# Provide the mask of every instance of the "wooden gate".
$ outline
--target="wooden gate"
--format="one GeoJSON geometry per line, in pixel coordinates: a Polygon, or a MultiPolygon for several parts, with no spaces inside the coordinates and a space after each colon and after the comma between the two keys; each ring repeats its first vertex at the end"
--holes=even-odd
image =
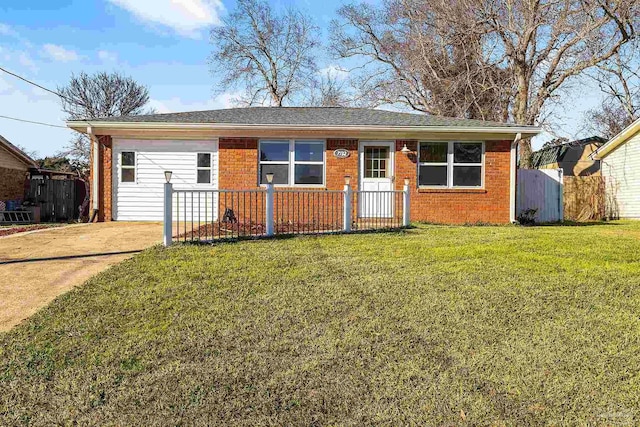
{"type": "Polygon", "coordinates": [[[76,196],[76,180],[38,179],[31,179],[29,182],[29,189],[27,194],[27,198],[41,206],[41,220],[46,222],[69,221],[75,219],[78,215],[76,196]]]}
{"type": "Polygon", "coordinates": [[[564,217],[563,200],[563,173],[562,169],[544,169],[540,170],[532,169],[520,169],[518,172],[518,181],[517,208],[518,215],[529,209],[536,209],[535,221],[541,223],[563,221],[564,217]]]}

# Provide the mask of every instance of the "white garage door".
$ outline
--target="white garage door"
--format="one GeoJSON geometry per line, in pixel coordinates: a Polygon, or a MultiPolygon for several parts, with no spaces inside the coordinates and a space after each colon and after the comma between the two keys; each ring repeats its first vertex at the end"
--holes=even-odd
{"type": "Polygon", "coordinates": [[[218,140],[199,141],[187,140],[150,140],[114,139],[112,152],[113,188],[112,202],[113,216],[114,220],[141,221],[163,221],[163,185],[165,181],[164,172],[169,170],[173,172],[171,181],[174,185],[174,189],[217,189],[218,177],[218,140]],[[200,165],[197,163],[200,156],[200,165]]]}

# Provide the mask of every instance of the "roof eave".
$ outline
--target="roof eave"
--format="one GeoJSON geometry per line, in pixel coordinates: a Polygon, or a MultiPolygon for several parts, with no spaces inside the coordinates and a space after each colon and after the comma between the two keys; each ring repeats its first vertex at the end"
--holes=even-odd
{"type": "Polygon", "coordinates": [[[622,144],[627,140],[634,134],[640,130],[640,119],[638,119],[624,129],[617,135],[593,152],[589,157],[594,160],[601,160],[622,144]]]}
{"type": "Polygon", "coordinates": [[[27,165],[33,167],[38,167],[37,162],[21,150],[16,147],[7,140],[4,137],[0,136],[0,145],[11,154],[27,165]]]}
{"type": "Polygon", "coordinates": [[[203,123],[168,123],[146,122],[106,122],[68,121],[66,126],[80,132],[85,132],[89,126],[94,134],[96,130],[116,129],[121,130],[205,130],[212,131],[245,130],[254,132],[261,129],[273,131],[311,131],[309,130],[332,132],[341,131],[392,132],[429,133],[466,133],[471,134],[478,133],[514,135],[520,133],[523,138],[535,136],[541,132],[542,128],[531,126],[494,126],[478,127],[456,126],[399,126],[343,125],[339,126],[315,125],[291,125],[269,124],[225,124],[203,123]]]}

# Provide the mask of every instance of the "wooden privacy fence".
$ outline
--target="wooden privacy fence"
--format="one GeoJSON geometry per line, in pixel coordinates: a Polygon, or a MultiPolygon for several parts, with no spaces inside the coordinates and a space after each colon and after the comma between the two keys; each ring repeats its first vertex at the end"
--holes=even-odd
{"type": "Polygon", "coordinates": [[[78,214],[76,198],[76,180],[41,179],[30,179],[26,198],[40,206],[40,214],[41,220],[47,222],[66,221],[73,220],[78,214]]]}
{"type": "Polygon", "coordinates": [[[555,222],[564,220],[579,221],[594,221],[601,220],[606,217],[606,190],[605,179],[600,176],[564,176],[561,169],[548,169],[536,170],[520,169],[518,173],[518,211],[518,216],[529,209],[536,209],[535,222],[555,222]]]}
{"type": "Polygon", "coordinates": [[[563,174],[562,169],[546,169],[542,170],[532,169],[519,169],[517,180],[517,216],[519,217],[528,210],[536,210],[535,221],[541,223],[562,221],[564,212],[563,203],[563,174]]]}
{"type": "Polygon", "coordinates": [[[605,181],[603,177],[599,176],[564,176],[564,213],[565,219],[576,221],[587,221],[602,220],[606,215],[605,181]]]}

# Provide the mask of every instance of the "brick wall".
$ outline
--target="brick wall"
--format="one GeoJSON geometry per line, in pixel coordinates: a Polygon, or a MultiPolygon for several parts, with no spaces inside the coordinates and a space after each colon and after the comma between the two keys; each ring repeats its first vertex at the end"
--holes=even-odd
{"type": "MultiPolygon", "coordinates": [[[[411,184],[411,221],[423,221],[439,223],[474,223],[478,222],[497,223],[509,223],[509,191],[510,141],[486,141],[485,146],[485,189],[447,190],[429,190],[417,188],[417,141],[396,140],[395,165],[396,189],[402,189],[404,178],[409,177],[411,184]],[[411,152],[408,156],[400,152],[405,143],[411,152]]],[[[220,189],[242,189],[257,188],[258,166],[258,138],[221,138],[219,147],[220,169],[220,189]]],[[[344,175],[352,176],[352,188],[356,189],[358,180],[358,139],[328,139],[326,150],[326,182],[328,190],[341,190],[344,185],[344,175]],[[333,156],[333,151],[338,148],[346,148],[352,153],[348,158],[340,159],[333,156]]],[[[287,210],[286,204],[298,203],[291,199],[280,209],[287,210]]]]}
{"type": "Polygon", "coordinates": [[[483,222],[492,223],[508,223],[510,211],[510,172],[510,141],[485,141],[485,182],[484,189],[417,189],[417,142],[398,140],[396,144],[396,189],[401,189],[403,185],[403,178],[408,177],[411,181],[411,220],[439,223],[457,224],[483,222]],[[408,156],[400,152],[405,142],[411,151],[408,156]]]}
{"type": "MultiPolygon", "coordinates": [[[[404,177],[409,177],[411,184],[411,220],[439,223],[509,223],[509,193],[510,141],[486,141],[485,146],[485,189],[450,190],[418,189],[417,184],[417,141],[397,140],[395,158],[396,189],[402,189],[404,177]],[[411,152],[408,156],[400,152],[405,143],[411,152]]],[[[219,138],[219,188],[233,190],[258,189],[258,138],[219,138]]],[[[331,190],[341,190],[344,185],[344,175],[352,176],[352,188],[356,190],[358,183],[358,141],[354,139],[328,139],[326,149],[326,189],[331,190]],[[336,148],[347,148],[351,154],[348,158],[339,159],[332,155],[336,148]]],[[[100,158],[99,181],[100,221],[111,221],[112,190],[111,138],[103,135],[99,140],[100,158]]],[[[306,210],[318,209],[322,201],[312,199],[300,200],[282,195],[276,202],[276,216],[290,218],[301,203],[303,217],[306,210]]],[[[253,214],[262,217],[264,206],[260,203],[252,205],[253,214]]],[[[245,210],[244,201],[234,200],[234,211],[239,212],[245,210]]],[[[225,212],[221,203],[221,215],[225,212]]]]}
{"type": "Polygon", "coordinates": [[[28,173],[24,170],[4,168],[0,168],[0,200],[6,201],[7,200],[21,200],[24,198],[25,190],[25,181],[28,173]]]}
{"type": "MultiPolygon", "coordinates": [[[[97,136],[98,142],[98,157],[99,161],[98,176],[98,206],[99,212],[97,218],[98,221],[112,221],[112,140],[110,136],[97,136]]],[[[93,208],[93,200],[95,196],[93,193],[93,179],[94,175],[93,160],[93,155],[94,145],[92,142],[91,147],[90,176],[90,213],[92,216],[93,208]]]]}

